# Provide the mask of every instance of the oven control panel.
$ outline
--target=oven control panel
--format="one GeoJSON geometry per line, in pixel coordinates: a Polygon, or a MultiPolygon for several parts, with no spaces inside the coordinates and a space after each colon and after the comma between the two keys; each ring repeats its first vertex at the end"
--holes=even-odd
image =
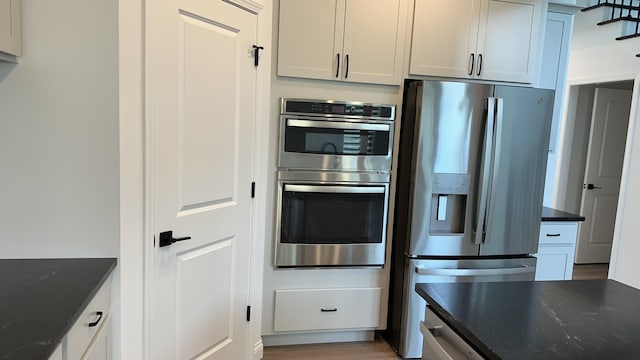
{"type": "Polygon", "coordinates": [[[320,115],[345,116],[353,117],[352,116],[372,118],[387,120],[394,120],[395,116],[395,105],[373,104],[353,102],[338,101],[320,100],[283,99],[282,100],[282,114],[289,114],[320,115]]]}

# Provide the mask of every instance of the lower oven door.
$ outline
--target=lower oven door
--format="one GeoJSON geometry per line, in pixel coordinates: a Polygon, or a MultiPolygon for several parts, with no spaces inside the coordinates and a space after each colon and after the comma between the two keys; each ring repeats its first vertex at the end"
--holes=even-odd
{"type": "Polygon", "coordinates": [[[361,184],[297,182],[280,181],[278,203],[278,227],[275,265],[279,267],[363,266],[383,266],[385,259],[386,231],[389,184],[361,184]]]}

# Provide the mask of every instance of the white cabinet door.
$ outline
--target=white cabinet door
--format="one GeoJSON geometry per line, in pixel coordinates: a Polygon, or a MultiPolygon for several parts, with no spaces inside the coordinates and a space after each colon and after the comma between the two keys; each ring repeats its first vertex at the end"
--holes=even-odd
{"type": "Polygon", "coordinates": [[[387,84],[400,84],[402,75],[402,63],[404,48],[404,33],[400,24],[403,20],[405,9],[401,9],[401,5],[407,2],[396,0],[347,0],[346,5],[344,28],[344,45],[343,49],[345,61],[342,71],[342,78],[347,81],[368,83],[387,84]]]}
{"type": "Polygon", "coordinates": [[[402,76],[402,64],[406,23],[405,19],[407,6],[407,0],[280,0],[278,59],[278,75],[317,79],[379,84],[400,84],[402,76]]]}
{"type": "Polygon", "coordinates": [[[573,253],[574,246],[558,246],[547,245],[543,246],[540,246],[536,255],[537,260],[536,269],[535,280],[570,280],[571,278],[573,262],[573,258],[569,258],[573,253]]]}
{"type": "Polygon", "coordinates": [[[278,59],[278,75],[328,80],[341,78],[338,67],[343,60],[342,47],[342,28],[344,24],[344,0],[280,0],[278,59]],[[336,36],[339,29],[339,36],[336,36]]]}
{"type": "Polygon", "coordinates": [[[538,60],[539,35],[542,31],[542,1],[528,0],[514,0],[508,1],[490,0],[484,2],[481,14],[477,49],[478,57],[475,72],[477,77],[481,79],[512,82],[529,83],[533,82],[538,60]]]}
{"type": "Polygon", "coordinates": [[[110,318],[107,318],[98,331],[95,336],[81,360],[112,360],[111,341],[111,327],[110,318]]]}
{"type": "Polygon", "coordinates": [[[465,78],[473,78],[472,68],[477,57],[475,53],[480,13],[481,0],[416,0],[414,12],[414,25],[411,48],[410,74],[465,78]]]}
{"type": "Polygon", "coordinates": [[[540,34],[543,30],[543,13],[546,9],[545,3],[537,0],[513,0],[509,1],[495,0],[416,0],[415,7],[410,67],[410,74],[525,83],[531,83],[535,78],[538,59],[538,49],[541,45],[540,34]]]}
{"type": "Polygon", "coordinates": [[[15,60],[10,56],[17,56],[21,55],[21,0],[0,0],[0,60],[7,60],[11,61],[15,60]],[[8,57],[4,55],[11,55],[8,57]]]}

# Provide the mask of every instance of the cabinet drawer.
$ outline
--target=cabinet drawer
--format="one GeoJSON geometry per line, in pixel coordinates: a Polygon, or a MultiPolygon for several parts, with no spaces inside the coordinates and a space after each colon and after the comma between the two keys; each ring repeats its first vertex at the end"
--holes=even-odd
{"type": "Polygon", "coordinates": [[[97,332],[102,326],[102,322],[107,320],[110,314],[110,278],[105,281],[101,288],[90,302],[71,329],[66,337],[66,359],[81,359],[87,348],[95,336],[97,332]],[[98,320],[100,317],[100,322],[93,327],[88,325],[98,320]],[[102,317],[98,316],[98,312],[102,312],[102,317]]]}
{"type": "Polygon", "coordinates": [[[323,330],[365,328],[377,328],[379,324],[379,319],[381,296],[381,288],[376,288],[308,289],[284,290],[275,290],[275,308],[274,331],[282,331],[323,330]]]}
{"type": "Polygon", "coordinates": [[[576,223],[542,223],[540,229],[539,244],[575,244],[576,241],[578,224],[576,223]]]}

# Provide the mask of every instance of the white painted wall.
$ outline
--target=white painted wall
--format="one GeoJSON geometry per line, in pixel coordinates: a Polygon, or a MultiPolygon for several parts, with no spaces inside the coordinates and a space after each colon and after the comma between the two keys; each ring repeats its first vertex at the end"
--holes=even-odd
{"type": "MultiPolygon", "coordinates": [[[[598,10],[576,14],[574,32],[568,74],[568,85],[635,79],[637,84],[640,79],[640,60],[634,56],[640,49],[640,38],[621,41],[613,40],[619,35],[620,27],[615,25],[598,27],[594,24],[601,20],[602,14],[598,10]]],[[[632,185],[640,183],[640,127],[636,126],[640,115],[638,103],[640,94],[636,85],[634,92],[621,187],[621,196],[618,207],[609,277],[640,289],[640,279],[637,275],[640,271],[640,266],[636,258],[640,252],[640,224],[636,219],[640,209],[640,188],[632,185]]]]}
{"type": "Polygon", "coordinates": [[[2,234],[0,253],[3,258],[32,257],[101,257],[118,255],[119,235],[118,102],[118,53],[117,2],[105,0],[84,1],[76,0],[53,1],[22,1],[23,54],[18,64],[0,63],[0,188],[0,227],[2,234]]]}

